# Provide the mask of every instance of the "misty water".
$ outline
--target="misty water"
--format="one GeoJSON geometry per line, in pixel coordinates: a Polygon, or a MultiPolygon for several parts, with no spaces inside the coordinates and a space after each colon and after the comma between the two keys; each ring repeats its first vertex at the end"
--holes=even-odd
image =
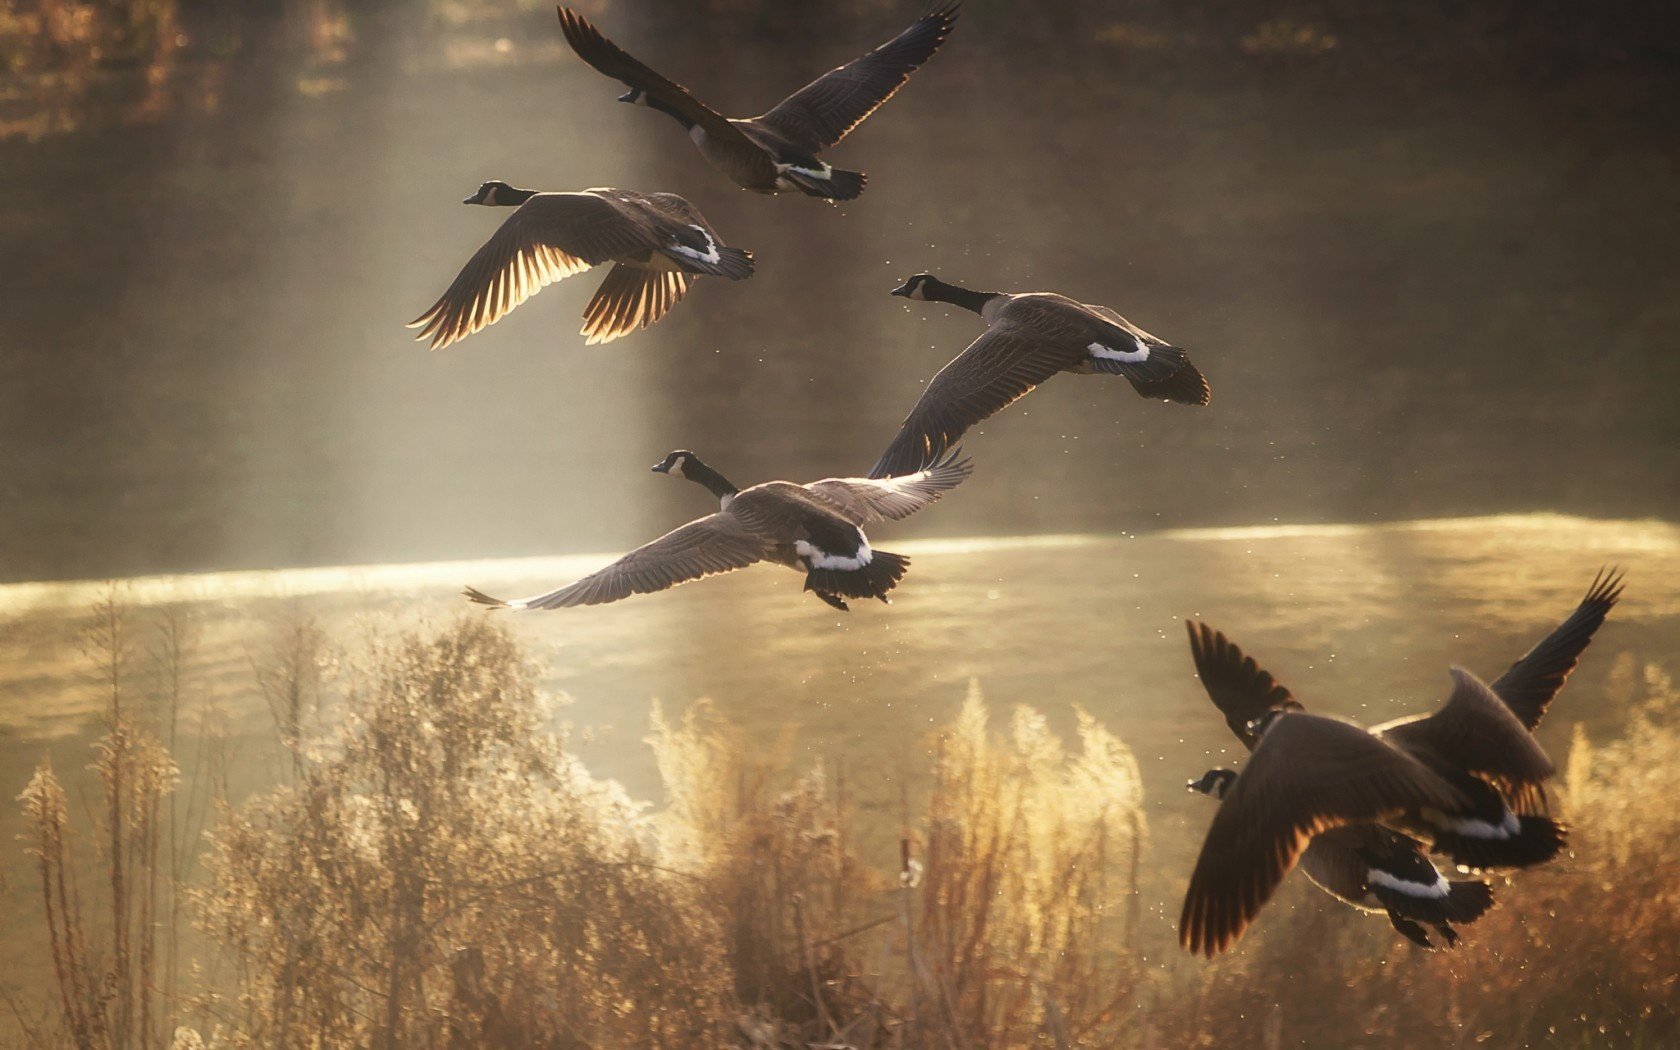
{"type": "MultiPolygon", "coordinates": [[[[871,536],[915,561],[892,606],[858,602],[843,616],[802,594],[796,575],[766,567],[594,610],[512,616],[588,768],[656,801],[648,711],[710,698],[760,746],[843,765],[882,833],[877,862],[891,869],[901,786],[925,782],[930,740],[976,681],[997,713],[1030,703],[1064,733],[1088,710],[1138,754],[1153,838],[1144,892],[1164,946],[1208,807],[1183,781],[1239,757],[1193,676],[1181,621],[1196,616],[1226,630],[1312,707],[1371,722],[1435,704],[1455,663],[1491,678],[1570,611],[1601,565],[1623,566],[1629,589],[1540,734],[1556,756],[1578,722],[1600,737],[1621,731],[1626,681],[1680,662],[1680,381],[1674,92],[1670,74],[1611,64],[1464,75],[1470,60],[1409,67],[1385,40],[1274,37],[1242,18],[972,2],[949,47],[829,158],[871,175],[864,197],[841,207],[737,192],[660,115],[615,104],[619,89],[565,52],[549,8],[371,5],[301,23],[222,13],[162,69],[99,71],[37,112],[0,93],[0,642],[0,788],[13,795],[45,754],[75,783],[107,700],[79,643],[93,602],[115,594],[144,635],[170,609],[194,625],[188,709],[226,719],[236,796],[277,783],[283,766],[252,670],[279,625],[313,616],[344,651],[371,635],[466,614],[462,584],[514,596],[558,586],[712,507],[701,490],[647,472],[670,448],[694,448],[738,483],[860,474],[874,461],[929,376],[980,332],[973,315],[886,294],[917,270],[986,290],[1055,290],[1112,308],[1192,353],[1214,389],[1208,409],[1143,402],[1118,380],[1064,375],[969,434],[975,475],[935,508],[871,536]],[[684,193],[759,266],[750,282],[703,281],[657,328],[586,349],[576,328],[597,276],[571,277],[449,351],[430,355],[405,330],[505,214],[457,203],[487,177],[544,190],[606,185],[684,193]]],[[[590,8],[610,34],[726,112],[747,114],[902,27],[903,5],[754,18],[746,33],[695,10],[613,2],[590,8]]],[[[17,867],[0,890],[6,944],[39,942],[17,867]]],[[[20,830],[17,809],[0,805],[0,843],[20,830]]]]}
{"type": "MultiPolygon", "coordinates": [[[[610,555],[142,578],[119,585],[138,647],[130,689],[146,693],[149,634],[170,608],[194,626],[183,763],[193,778],[197,718],[213,707],[227,736],[237,796],[282,780],[285,764],[252,669],[285,626],[312,616],[351,658],[365,638],[462,614],[510,616],[540,665],[555,727],[570,726],[573,749],[594,773],[621,781],[633,796],[657,801],[660,787],[645,737],[654,700],[675,713],[706,697],[768,755],[783,747],[797,769],[817,760],[845,769],[852,792],[880,836],[871,859],[886,869],[895,862],[901,792],[925,789],[938,727],[949,722],[974,681],[1001,720],[1019,703],[1041,710],[1059,732],[1071,734],[1076,710],[1085,709],[1132,747],[1142,767],[1152,858],[1143,886],[1156,944],[1168,944],[1183,882],[1210,808],[1183,784],[1211,766],[1241,764],[1241,752],[1195,680],[1181,621],[1197,617],[1225,630],[1313,708],[1372,723],[1439,703],[1455,663],[1492,679],[1570,611],[1601,564],[1627,567],[1630,589],[1543,727],[1540,739],[1561,756],[1577,722],[1598,740],[1618,736],[1648,666],[1680,676],[1673,641],[1680,629],[1680,527],[1533,515],[1356,526],[1184,530],[1143,537],[1060,536],[909,542],[914,567],[891,607],[869,602],[842,616],[801,593],[797,575],[766,567],[599,609],[517,614],[465,610],[456,593],[462,582],[522,594],[589,571],[610,555]]],[[[99,732],[108,693],[79,645],[93,603],[113,592],[104,584],[23,584],[0,587],[9,649],[25,657],[0,669],[0,777],[20,785],[44,752],[73,775],[99,732]]],[[[0,811],[0,837],[20,829],[16,811],[0,811]]],[[[34,940],[34,925],[14,918],[7,935],[34,940]]],[[[21,878],[7,888],[21,903],[30,888],[21,878]]]]}

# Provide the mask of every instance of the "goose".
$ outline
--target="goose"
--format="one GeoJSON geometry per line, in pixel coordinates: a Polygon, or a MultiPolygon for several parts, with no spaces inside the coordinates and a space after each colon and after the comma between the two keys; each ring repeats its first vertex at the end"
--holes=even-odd
{"type": "Polygon", "coordinates": [[[1457,789],[1416,758],[1351,722],[1279,707],[1267,712],[1253,727],[1258,740],[1241,776],[1220,777],[1222,799],[1209,827],[1189,882],[1179,922],[1180,943],[1190,952],[1211,956],[1228,949],[1251,923],[1314,838],[1334,829],[1372,824],[1425,808],[1458,813],[1469,802],[1457,789]]]}
{"type": "MultiPolygon", "coordinates": [[[[1396,931],[1425,949],[1435,948],[1423,926],[1433,926],[1447,948],[1459,941],[1452,923],[1467,924],[1480,917],[1494,902],[1490,885],[1480,879],[1448,879],[1440,873],[1418,840],[1374,822],[1337,826],[1312,837],[1298,859],[1303,873],[1325,892],[1364,912],[1385,913],[1396,931]]],[[[1248,726],[1270,711],[1305,710],[1297,699],[1222,633],[1200,622],[1186,621],[1193,659],[1202,685],[1238,739],[1251,751],[1258,739],[1248,726]]],[[[1240,774],[1230,769],[1213,769],[1187,785],[1188,789],[1222,800],[1240,774]]]]}
{"type": "Polygon", "coordinates": [[[1618,569],[1599,571],[1582,600],[1566,619],[1489,686],[1464,671],[1471,688],[1457,688],[1446,706],[1432,715],[1401,718],[1373,728],[1373,732],[1409,751],[1449,780],[1473,801],[1470,812],[1453,814],[1430,810],[1409,814],[1399,827],[1430,838],[1435,849],[1463,867],[1484,870],[1530,867],[1552,859],[1568,841],[1566,827],[1544,813],[1543,782],[1551,776],[1551,765],[1531,736],[1623,591],[1624,577],[1618,569]]]}
{"type": "Polygon", "coordinates": [[[745,119],[727,119],[693,97],[686,89],[659,74],[612,43],[586,18],[565,6],[557,10],[568,45],[591,67],[631,88],[618,101],[649,107],[670,116],[683,126],[705,159],[743,189],[766,194],[797,192],[831,201],[856,199],[867,180],[864,173],[837,169],[819,159],[821,151],[835,145],[900,89],[910,75],[938,50],[955,25],[959,3],[950,3],[923,16],[898,36],[860,58],[828,72],[759,116],[745,119]]]}
{"type": "Polygon", "coordinates": [[[973,291],[943,282],[929,273],[916,274],[890,294],[915,300],[946,303],[979,313],[987,330],[934,376],[871,472],[873,478],[908,472],[954,443],[972,426],[998,412],[1059,372],[1116,374],[1127,378],[1140,395],[1197,406],[1209,403],[1209,385],[1183,351],[1142,330],[1106,307],[1084,304],[1055,293],[1010,293],[973,291]]]}
{"type": "Polygon", "coordinates": [[[724,245],[696,207],[681,196],[601,187],[574,192],[537,192],[494,180],[485,182],[462,203],[516,209],[470,259],[440,298],[408,327],[421,329],[417,337],[437,351],[494,323],[548,284],[598,265],[615,263],[586,308],[581,333],[589,345],[604,343],[659,321],[686,293],[695,275],[719,276],[738,281],[753,275],[752,253],[724,245]]]}
{"type": "Polygon", "coordinates": [[[719,511],[686,524],[578,581],[540,595],[505,602],[468,586],[463,595],[479,604],[517,609],[552,609],[601,604],[768,561],[806,573],[805,590],[836,609],[847,611],[846,598],[877,598],[890,605],[888,595],[907,571],[909,558],[872,548],[861,526],[885,520],[900,520],[933,503],[968,477],[973,465],[956,451],[916,473],[894,479],[832,478],[803,485],[777,480],[740,489],[689,450],[674,450],[651,470],[699,483],[719,500],[719,511]]]}

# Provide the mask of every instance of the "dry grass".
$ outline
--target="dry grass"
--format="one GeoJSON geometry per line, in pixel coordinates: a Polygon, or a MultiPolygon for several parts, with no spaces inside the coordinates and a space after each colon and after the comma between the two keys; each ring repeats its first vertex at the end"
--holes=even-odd
{"type": "Polygon", "coordinates": [[[205,855],[195,861],[192,791],[171,817],[175,767],[166,746],[178,724],[190,627],[165,621],[152,637],[157,703],[138,711],[127,685],[138,637],[114,600],[99,608],[87,648],[110,693],[109,724],[91,766],[104,790],[81,859],[64,787],[45,763],[22,794],[53,988],[52,1003],[5,1002],[28,1045],[98,1048],[275,1046],[906,1048],[1492,1045],[1674,1045],[1680,1036],[1673,943],[1680,937],[1680,813],[1650,801],[1680,798],[1680,695],[1661,673],[1620,661],[1609,703],[1626,714],[1627,732],[1600,744],[1577,731],[1560,800],[1575,823],[1573,859],[1520,878],[1456,952],[1428,956],[1400,943],[1380,920],[1360,919],[1294,881],[1233,958],[1163,971],[1142,961],[1171,931],[1139,927],[1138,875],[1149,854],[1138,765],[1122,743],[1081,712],[1071,747],[1028,707],[996,723],[977,689],[928,743],[929,783],[913,797],[862,800],[835,764],[796,768],[786,747],[758,747],[704,701],[672,720],[655,708],[650,739],[666,797],[657,813],[582,769],[553,732],[521,647],[489,617],[377,641],[359,661],[339,664],[331,728],[305,733],[290,686],[322,667],[317,644],[282,629],[263,694],[284,699],[275,729],[295,763],[288,783],[237,808],[222,806],[205,855]],[[173,961],[175,899],[197,862],[207,870],[189,909],[232,966],[225,972],[173,961]],[[873,815],[897,802],[897,836],[873,815]]]}

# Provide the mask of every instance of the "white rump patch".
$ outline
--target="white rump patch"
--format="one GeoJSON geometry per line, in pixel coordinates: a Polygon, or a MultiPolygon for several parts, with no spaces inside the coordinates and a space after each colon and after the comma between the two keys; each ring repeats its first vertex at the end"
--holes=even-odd
{"type": "Polygon", "coordinates": [[[701,233],[707,243],[707,251],[703,253],[681,244],[673,245],[669,250],[708,264],[716,264],[720,258],[717,244],[714,238],[703,228],[697,225],[689,227],[701,233]]]}
{"type": "Polygon", "coordinates": [[[842,571],[857,571],[872,562],[873,552],[865,543],[854,557],[837,555],[826,552],[803,540],[797,540],[794,545],[797,554],[814,568],[842,571]]]}
{"type": "Polygon", "coordinates": [[[1498,825],[1477,819],[1447,817],[1443,824],[1445,829],[1464,837],[1488,840],[1507,840],[1520,833],[1521,827],[1518,817],[1507,809],[1498,825]]]}
{"type": "Polygon", "coordinates": [[[1445,899],[1450,893],[1450,882],[1438,872],[1435,882],[1431,885],[1412,881],[1398,877],[1380,869],[1371,868],[1367,873],[1367,880],[1370,884],[1383,887],[1414,898],[1427,899],[1445,899]]]}
{"type": "Polygon", "coordinates": [[[1150,353],[1149,347],[1141,340],[1133,337],[1137,349],[1129,351],[1118,350],[1097,342],[1090,344],[1087,349],[1093,357],[1129,363],[1138,363],[1148,360],[1150,353]]]}
{"type": "Polygon", "coordinates": [[[831,165],[823,163],[820,169],[813,169],[794,164],[778,164],[777,168],[779,172],[792,171],[813,178],[826,180],[831,177],[833,170],[831,165]]]}

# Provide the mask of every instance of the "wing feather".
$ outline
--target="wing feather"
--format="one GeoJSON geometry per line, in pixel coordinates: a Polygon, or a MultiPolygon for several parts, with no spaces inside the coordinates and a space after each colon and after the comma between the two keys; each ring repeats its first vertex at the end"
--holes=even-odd
{"type": "Polygon", "coordinates": [[[832,70],[808,84],[756,120],[801,147],[814,152],[835,145],[901,88],[911,75],[939,49],[957,21],[959,3],[950,3],[925,15],[893,39],[861,57],[832,70]]]}
{"type": "Polygon", "coordinates": [[[861,478],[829,478],[806,485],[806,489],[834,507],[849,520],[858,525],[884,520],[900,520],[939,500],[944,493],[956,487],[972,473],[972,459],[962,458],[960,448],[916,473],[879,479],[861,478]]]}
{"type": "Polygon", "coordinates": [[[430,340],[431,350],[443,348],[496,322],[543,287],[620,255],[656,248],[660,240],[648,224],[628,221],[620,206],[593,193],[539,193],[517,208],[467,262],[440,298],[408,326],[420,329],[417,340],[430,340]]]}
{"type": "Polygon", "coordinates": [[[588,64],[605,75],[657,98],[703,129],[714,144],[732,148],[744,163],[756,166],[755,179],[764,182],[775,180],[775,162],[732,122],[695,98],[687,89],[663,76],[633,57],[604,36],[587,18],[568,8],[558,7],[557,11],[564,35],[572,49],[588,64]]]}
{"type": "Polygon", "coordinates": [[[1272,710],[1302,710],[1303,706],[1270,674],[1219,631],[1197,621],[1186,621],[1193,659],[1203,686],[1235,735],[1252,751],[1258,738],[1247,728],[1248,724],[1272,710]]]}
{"type": "Polygon", "coordinates": [[[1085,348],[1065,345],[1013,324],[995,324],[940,370],[932,379],[869,475],[873,478],[910,474],[941,457],[968,429],[1018,400],[1057,372],[1079,363],[1085,348]]]}
{"type": "Polygon", "coordinates": [[[507,601],[494,599],[469,587],[467,597],[482,604],[519,609],[550,609],[603,604],[639,594],[656,592],[703,577],[743,568],[763,560],[763,543],[727,512],[719,512],[686,524],[628,554],[612,564],[573,583],[540,595],[507,601]]]}
{"type": "Polygon", "coordinates": [[[1530,731],[1538,726],[1551,702],[1562,688],[1609,612],[1618,601],[1623,589],[1623,575],[1616,569],[1599,572],[1588,592],[1570,616],[1495,681],[1490,686],[1530,731]]]}

